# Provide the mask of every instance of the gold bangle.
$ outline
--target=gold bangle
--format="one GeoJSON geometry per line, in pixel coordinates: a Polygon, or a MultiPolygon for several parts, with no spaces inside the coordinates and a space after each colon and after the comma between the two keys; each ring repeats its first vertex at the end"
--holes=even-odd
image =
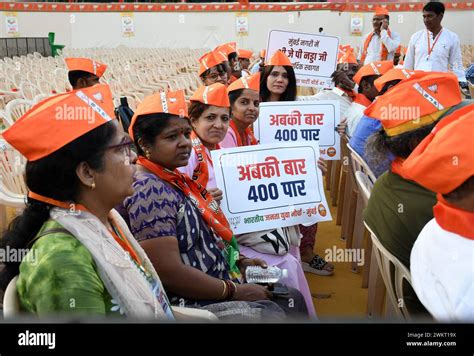
{"type": "Polygon", "coordinates": [[[223,284],[224,287],[223,292],[220,298],[220,300],[222,300],[226,298],[227,294],[227,285],[225,281],[223,280],[221,280],[223,284]]]}
{"type": "Polygon", "coordinates": [[[234,287],[234,296],[237,292],[237,284],[231,280],[230,281],[234,287]]]}

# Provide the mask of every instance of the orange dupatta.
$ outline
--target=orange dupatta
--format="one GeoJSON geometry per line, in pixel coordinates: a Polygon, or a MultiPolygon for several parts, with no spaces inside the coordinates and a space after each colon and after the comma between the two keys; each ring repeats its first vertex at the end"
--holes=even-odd
{"type": "MultiPolygon", "coordinates": [[[[368,48],[373,36],[375,35],[375,32],[372,32],[366,39],[364,43],[364,46],[363,51],[361,57],[361,63],[364,64],[366,56],[367,56],[368,48]]],[[[385,45],[382,42],[381,49],[381,61],[387,60],[388,56],[388,51],[385,45]]],[[[388,32],[388,36],[391,37],[391,33],[389,29],[386,31],[388,32]]],[[[400,53],[400,47],[398,47],[396,51],[396,53],[400,53]]]]}
{"type": "Polygon", "coordinates": [[[239,132],[237,126],[233,120],[230,121],[230,126],[233,130],[236,136],[237,144],[238,147],[253,145],[257,145],[259,143],[258,142],[253,133],[251,129],[248,126],[245,130],[245,134],[247,137],[247,142],[243,143],[239,132]]]}
{"type": "Polygon", "coordinates": [[[235,238],[228,222],[225,216],[222,212],[218,204],[206,189],[206,187],[193,180],[186,175],[181,173],[177,170],[172,171],[161,166],[141,156],[137,159],[137,164],[144,167],[161,179],[180,190],[189,199],[199,212],[208,226],[210,228],[223,239],[226,245],[225,254],[228,263],[229,263],[231,275],[234,277],[240,277],[240,272],[236,264],[239,257],[239,249],[235,238]]]}
{"type": "MultiPolygon", "coordinates": [[[[197,157],[199,163],[195,168],[193,172],[192,180],[194,181],[203,187],[207,187],[207,184],[209,180],[209,171],[208,164],[212,164],[212,160],[208,157],[207,152],[205,147],[202,143],[200,139],[194,131],[191,134],[192,145],[197,157]]],[[[216,149],[220,149],[220,147],[217,143],[216,149]]]]}

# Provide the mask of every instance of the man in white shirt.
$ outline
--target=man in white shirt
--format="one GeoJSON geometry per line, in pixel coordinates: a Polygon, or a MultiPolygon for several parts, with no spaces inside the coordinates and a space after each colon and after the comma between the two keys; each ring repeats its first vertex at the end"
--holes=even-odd
{"type": "Polygon", "coordinates": [[[389,13],[387,9],[379,7],[377,8],[372,21],[374,31],[364,36],[362,43],[361,50],[359,54],[359,58],[363,65],[377,61],[392,60],[394,59],[394,55],[400,45],[401,38],[399,34],[389,29],[389,13]]]}
{"type": "Polygon", "coordinates": [[[261,50],[259,54],[260,58],[257,62],[254,63],[250,70],[251,74],[255,74],[259,72],[262,67],[263,69],[265,56],[266,54],[266,50],[264,49],[262,50],[261,50]]]}
{"type": "Polygon", "coordinates": [[[345,46],[340,46],[338,56],[338,63],[335,71],[331,76],[335,86],[332,90],[327,89],[319,91],[318,94],[306,96],[298,96],[297,101],[327,100],[337,100],[340,104],[340,113],[342,118],[346,112],[356,95],[353,90],[355,84],[352,79],[359,69],[359,65],[351,47],[347,45],[345,46]]]}
{"type": "Polygon", "coordinates": [[[423,9],[423,19],[426,29],[419,31],[412,35],[408,46],[408,50],[405,59],[404,68],[417,70],[430,71],[447,72],[451,70],[458,78],[458,82],[466,82],[465,74],[462,62],[460,43],[457,34],[441,26],[441,22],[443,18],[445,10],[444,4],[440,2],[428,2],[423,9]]]}

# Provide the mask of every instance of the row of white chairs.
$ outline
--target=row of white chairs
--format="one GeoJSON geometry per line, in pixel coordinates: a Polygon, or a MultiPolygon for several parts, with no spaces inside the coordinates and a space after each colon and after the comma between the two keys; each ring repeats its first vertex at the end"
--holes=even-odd
{"type": "MultiPolygon", "coordinates": [[[[408,269],[391,253],[384,247],[377,236],[370,228],[364,220],[363,225],[370,235],[371,245],[371,253],[369,267],[369,282],[368,286],[369,292],[368,309],[369,315],[373,310],[373,304],[383,304],[380,299],[383,299],[385,294],[386,315],[407,321],[411,320],[411,316],[404,302],[404,295],[405,281],[411,284],[411,275],[408,269]],[[380,278],[386,288],[382,289],[376,284],[380,282],[380,278]]],[[[367,206],[373,186],[377,178],[364,159],[348,144],[346,145],[351,153],[350,159],[354,176],[359,192],[359,200],[357,209],[364,210],[367,206]]],[[[363,241],[358,241],[359,247],[360,249],[363,241]]]]}

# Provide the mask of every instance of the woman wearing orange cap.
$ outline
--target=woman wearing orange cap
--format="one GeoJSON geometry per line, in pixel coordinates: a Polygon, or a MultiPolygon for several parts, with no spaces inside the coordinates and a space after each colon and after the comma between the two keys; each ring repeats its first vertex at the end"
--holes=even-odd
{"type": "Polygon", "coordinates": [[[206,187],[216,201],[222,200],[222,191],[217,188],[210,151],[220,148],[219,144],[226,136],[230,121],[230,104],[227,93],[227,87],[219,83],[208,86],[204,86],[198,89],[190,99],[191,103],[188,109],[189,116],[193,130],[191,134],[191,139],[193,147],[188,163],[185,167],[180,167],[179,170],[191,177],[197,182],[206,187]]]}
{"type": "Polygon", "coordinates": [[[43,316],[55,314],[116,315],[124,314],[129,317],[144,318],[175,319],[159,278],[145,253],[134,239],[123,220],[112,208],[133,192],[132,185],[135,168],[131,163],[136,157],[130,149],[131,143],[114,117],[114,108],[110,89],[103,84],[79,90],[49,98],[35,106],[3,134],[4,138],[27,158],[26,169],[26,181],[29,191],[25,210],[13,222],[1,241],[2,248],[30,249],[22,262],[7,261],[1,275],[2,289],[18,273],[17,289],[20,307],[24,311],[43,316]],[[70,121],[69,109],[77,109],[78,114],[70,121]]]}
{"type": "MultiPolygon", "coordinates": [[[[248,265],[262,265],[263,261],[240,257],[238,246],[227,221],[217,203],[200,180],[193,180],[176,169],[187,165],[192,148],[191,139],[192,127],[188,118],[184,91],[155,94],[145,99],[136,111],[129,129],[129,134],[133,138],[138,150],[138,167],[133,186],[136,192],[124,201],[132,232],[147,253],[160,275],[173,303],[201,306],[216,313],[218,317],[236,318],[245,315],[259,319],[261,313],[255,313],[252,309],[263,309],[262,316],[279,317],[284,316],[282,309],[270,301],[271,294],[265,287],[253,284],[240,284],[240,276],[248,265]]],[[[283,309],[301,316],[307,313],[301,300],[295,311],[282,304],[283,309]]]]}
{"type": "Polygon", "coordinates": [[[208,52],[199,59],[200,67],[198,72],[199,76],[202,81],[204,85],[210,85],[215,83],[219,83],[227,85],[228,79],[228,75],[227,70],[223,63],[223,59],[219,53],[212,52],[208,52]]]}
{"type": "Polygon", "coordinates": [[[221,148],[248,146],[249,145],[255,145],[258,143],[253,133],[251,128],[253,124],[257,119],[259,114],[259,94],[260,72],[233,82],[228,88],[228,94],[231,107],[231,117],[230,126],[224,139],[220,144],[221,148]]]}
{"type": "Polygon", "coordinates": [[[261,101],[264,102],[287,101],[292,101],[296,100],[296,79],[293,67],[291,62],[283,52],[277,51],[270,59],[268,63],[266,63],[261,77],[260,92],[261,101]]]}

